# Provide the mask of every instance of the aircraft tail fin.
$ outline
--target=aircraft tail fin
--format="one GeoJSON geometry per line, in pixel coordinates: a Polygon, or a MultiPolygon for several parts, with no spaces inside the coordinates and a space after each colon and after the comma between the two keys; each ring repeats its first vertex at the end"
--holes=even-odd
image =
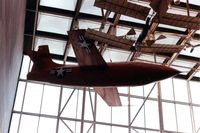
{"type": "Polygon", "coordinates": [[[38,51],[29,51],[28,50],[27,55],[30,57],[34,64],[33,65],[31,72],[38,71],[36,72],[42,71],[48,68],[51,68],[57,66],[57,64],[53,62],[50,56],[49,49],[47,45],[42,45],[44,46],[39,46],[39,47],[38,51]]]}

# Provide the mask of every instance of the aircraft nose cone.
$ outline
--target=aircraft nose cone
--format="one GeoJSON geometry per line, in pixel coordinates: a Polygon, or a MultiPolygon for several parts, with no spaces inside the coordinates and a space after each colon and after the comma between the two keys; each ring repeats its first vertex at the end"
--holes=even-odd
{"type": "Polygon", "coordinates": [[[164,79],[175,76],[176,75],[180,73],[180,71],[176,70],[176,69],[164,66],[162,66],[162,68],[158,75],[161,77],[163,77],[163,79],[164,79]]]}

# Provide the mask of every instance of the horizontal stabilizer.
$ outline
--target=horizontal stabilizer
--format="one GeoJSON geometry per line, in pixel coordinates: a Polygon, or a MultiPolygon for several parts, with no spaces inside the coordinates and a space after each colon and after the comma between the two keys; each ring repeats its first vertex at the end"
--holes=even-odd
{"type": "Polygon", "coordinates": [[[121,103],[117,88],[115,87],[108,88],[110,87],[106,88],[93,88],[95,89],[95,93],[96,91],[109,106],[121,106],[121,103]]]}

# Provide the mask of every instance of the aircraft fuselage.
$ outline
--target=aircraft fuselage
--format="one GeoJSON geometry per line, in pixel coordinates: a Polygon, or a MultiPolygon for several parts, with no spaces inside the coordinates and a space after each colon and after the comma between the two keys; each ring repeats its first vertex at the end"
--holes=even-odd
{"type": "Polygon", "coordinates": [[[73,66],[67,66],[55,65],[51,67],[44,69],[30,72],[27,76],[28,80],[33,80],[52,83],[56,84],[60,84],[69,86],[98,87],[119,86],[135,86],[144,85],[153,82],[165,79],[175,75],[179,73],[179,71],[175,70],[175,69],[160,65],[146,63],[138,62],[124,62],[118,63],[120,62],[116,63],[107,63],[108,66],[106,68],[102,68],[98,66],[90,66],[83,68],[80,67],[75,65],[73,66]]]}

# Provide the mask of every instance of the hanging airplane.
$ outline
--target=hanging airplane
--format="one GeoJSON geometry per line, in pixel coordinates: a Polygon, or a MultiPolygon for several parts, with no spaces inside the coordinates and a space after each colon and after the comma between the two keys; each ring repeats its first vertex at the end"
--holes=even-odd
{"type": "Polygon", "coordinates": [[[151,8],[137,4],[129,2],[126,0],[117,0],[113,1],[107,0],[95,0],[94,6],[113,12],[120,14],[143,20],[145,20],[149,14],[151,9],[153,9],[156,14],[152,20],[153,22],[158,23],[170,25],[184,28],[197,30],[200,29],[200,24],[199,26],[200,20],[199,13],[197,17],[183,15],[170,13],[167,12],[170,2],[169,0],[149,0],[149,4],[151,8]]]}
{"type": "MultiPolygon", "coordinates": [[[[96,40],[97,41],[101,43],[105,43],[106,44],[110,46],[108,47],[115,48],[129,51],[136,52],[134,51],[145,53],[173,53],[180,52],[183,48],[185,46],[180,45],[166,44],[162,44],[154,43],[154,42],[163,38],[161,34],[157,39],[153,40],[151,40],[151,44],[149,47],[148,42],[146,44],[142,42],[144,38],[140,37],[138,38],[141,38],[136,40],[136,41],[130,39],[126,39],[126,37],[119,37],[114,35],[106,34],[106,33],[91,29],[87,29],[85,33],[85,38],[90,39],[96,40]],[[137,45],[132,45],[135,44],[137,45]]],[[[141,33],[141,36],[143,36],[143,33],[141,33]]],[[[146,40],[148,41],[150,40],[146,40]]]]}
{"type": "Polygon", "coordinates": [[[117,86],[135,86],[144,85],[171,77],[178,74],[180,72],[172,68],[166,66],[146,63],[140,62],[124,62],[110,63],[106,63],[94,44],[95,40],[84,38],[86,31],[84,30],[73,30],[68,33],[69,37],[69,40],[71,43],[77,59],[79,65],[63,65],[54,63],[50,57],[48,46],[40,46],[38,51],[32,51],[27,53],[33,62],[34,63],[31,72],[28,73],[27,78],[28,80],[32,80],[52,83],[56,84],[60,84],[69,86],[94,87],[94,89],[105,101],[108,105],[113,106],[121,106],[121,103],[117,89],[117,86]]]}

